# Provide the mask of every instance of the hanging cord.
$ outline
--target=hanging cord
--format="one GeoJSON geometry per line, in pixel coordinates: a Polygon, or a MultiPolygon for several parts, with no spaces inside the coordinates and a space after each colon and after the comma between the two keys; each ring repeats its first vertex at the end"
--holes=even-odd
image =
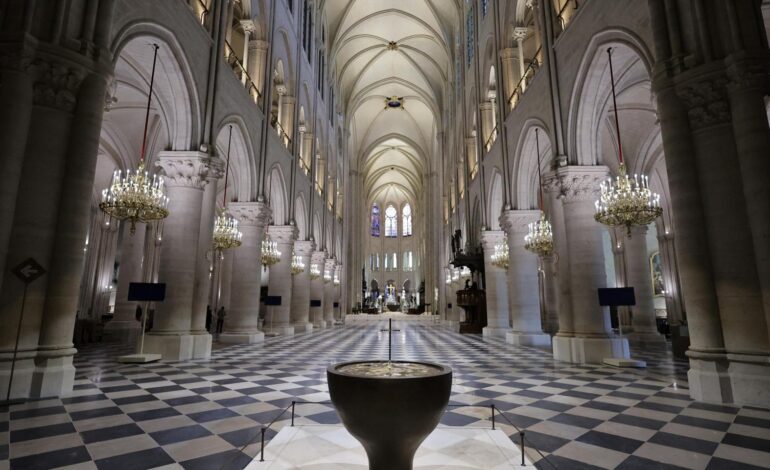
{"type": "Polygon", "coordinates": [[[150,81],[150,85],[147,103],[144,127],[142,144],[140,156],[140,164],[144,164],[145,157],[146,145],[150,112],[151,105],[154,86],[154,82],[156,67],[159,45],[157,44],[152,44],[154,51],[153,62],[150,81]]]}
{"type": "Polygon", "coordinates": [[[228,183],[229,167],[230,157],[232,134],[232,123],[229,126],[229,132],[227,153],[226,162],[226,168],[224,185],[223,200],[223,210],[226,210],[227,204],[227,198],[226,200],[228,183]]]}
{"type": "Polygon", "coordinates": [[[536,142],[537,164],[538,175],[539,191],[539,207],[541,211],[545,215],[544,206],[542,182],[541,166],[540,159],[539,136],[539,128],[536,128],[535,131],[536,142]]]}
{"type": "Polygon", "coordinates": [[[607,50],[609,65],[613,103],[615,125],[618,143],[619,162],[622,166],[624,163],[622,149],[620,130],[617,106],[614,74],[612,58],[612,47],[609,47],[607,50]]]}

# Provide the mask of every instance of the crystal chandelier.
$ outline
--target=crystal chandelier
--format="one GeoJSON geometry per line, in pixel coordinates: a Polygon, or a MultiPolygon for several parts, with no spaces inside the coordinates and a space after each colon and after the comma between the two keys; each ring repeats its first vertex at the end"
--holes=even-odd
{"type": "Polygon", "coordinates": [[[215,220],[213,236],[213,240],[214,248],[220,252],[227,249],[238,247],[241,245],[242,234],[238,227],[238,220],[233,217],[227,210],[227,198],[226,200],[229,169],[230,152],[232,136],[232,125],[229,125],[229,131],[228,146],[224,186],[223,202],[223,206],[215,220]]]}
{"type": "Polygon", "coordinates": [[[321,275],[321,273],[319,267],[315,264],[311,264],[309,274],[310,280],[314,280],[318,279],[321,275]]]}
{"type": "Polygon", "coordinates": [[[330,271],[328,270],[324,270],[323,279],[324,283],[328,283],[332,281],[332,275],[330,271]]]}
{"type": "Polygon", "coordinates": [[[594,217],[596,221],[608,226],[621,226],[626,227],[628,236],[631,237],[631,226],[645,226],[649,224],[662,214],[659,195],[649,189],[649,178],[645,175],[634,175],[633,179],[628,175],[623,157],[616,98],[612,60],[612,48],[607,48],[608,55],[616,130],[618,143],[619,171],[614,180],[610,177],[600,185],[600,198],[595,203],[596,211],[594,217]]]}
{"type": "Polygon", "coordinates": [[[146,223],[157,220],[163,219],[168,216],[168,199],[165,195],[164,190],[163,179],[154,174],[151,179],[145,168],[145,157],[147,134],[157,59],[158,44],[153,44],[154,54],[146,112],[143,137],[139,164],[135,172],[127,170],[124,178],[120,169],[114,172],[110,186],[102,191],[102,196],[99,208],[107,215],[116,219],[130,221],[130,233],[134,235],[137,221],[146,223]]]}
{"type": "Polygon", "coordinates": [[[261,244],[261,259],[262,265],[268,267],[273,265],[279,262],[281,258],[281,253],[277,247],[277,242],[271,240],[267,234],[261,244]]]}
{"type": "Polygon", "coordinates": [[[461,268],[460,273],[460,278],[470,278],[471,276],[471,271],[469,267],[465,266],[461,268]]]}
{"type": "Polygon", "coordinates": [[[538,176],[539,194],[538,193],[539,200],[540,216],[539,220],[528,224],[528,234],[524,237],[525,249],[542,257],[548,256],[552,253],[554,244],[552,227],[545,214],[542,185],[542,176],[540,159],[539,140],[539,128],[535,129],[538,176]]]}
{"type": "Polygon", "coordinates": [[[452,281],[456,281],[460,279],[460,269],[458,268],[454,268],[452,271],[452,281]]]}
{"type": "Polygon", "coordinates": [[[509,265],[509,251],[507,235],[504,235],[503,240],[499,243],[494,246],[494,252],[491,257],[493,265],[503,269],[507,269],[509,265]]]}
{"type": "Polygon", "coordinates": [[[297,256],[293,251],[292,256],[291,271],[292,275],[296,275],[301,273],[305,271],[305,264],[301,256],[297,256]]]}
{"type": "Polygon", "coordinates": [[[447,285],[451,284],[452,280],[452,275],[450,270],[447,270],[446,274],[445,283],[447,285]]]}
{"type": "Polygon", "coordinates": [[[336,270],[333,277],[333,283],[335,286],[339,286],[340,285],[340,281],[339,274],[336,270]]]}

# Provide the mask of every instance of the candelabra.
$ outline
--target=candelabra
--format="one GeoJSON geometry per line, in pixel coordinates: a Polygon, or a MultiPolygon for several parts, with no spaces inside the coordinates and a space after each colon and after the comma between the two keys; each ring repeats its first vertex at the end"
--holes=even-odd
{"type": "Polygon", "coordinates": [[[494,251],[491,257],[492,264],[503,269],[507,269],[509,265],[509,251],[507,235],[504,235],[503,239],[498,243],[494,247],[494,251]]]}
{"type": "Polygon", "coordinates": [[[318,279],[321,275],[321,273],[319,267],[315,264],[311,264],[309,274],[310,280],[314,280],[318,279]]]}
{"type": "Polygon", "coordinates": [[[305,264],[301,257],[293,253],[292,256],[291,271],[292,275],[300,274],[305,271],[305,264]]]}
{"type": "Polygon", "coordinates": [[[278,249],[275,241],[270,240],[269,236],[266,235],[265,239],[262,241],[261,248],[261,259],[262,265],[268,267],[273,265],[279,262],[281,258],[281,253],[278,249]]]}

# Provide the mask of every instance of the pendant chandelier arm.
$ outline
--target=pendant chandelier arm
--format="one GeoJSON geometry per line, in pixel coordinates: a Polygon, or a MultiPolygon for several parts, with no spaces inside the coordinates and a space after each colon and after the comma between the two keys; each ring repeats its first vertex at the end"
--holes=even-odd
{"type": "Polygon", "coordinates": [[[226,200],[228,183],[230,157],[232,136],[232,124],[229,125],[229,130],[228,145],[226,161],[225,182],[224,180],[223,203],[223,210],[225,210],[227,205],[227,198],[226,200]]]}
{"type": "Polygon", "coordinates": [[[150,85],[147,102],[145,119],[140,157],[140,163],[144,163],[149,120],[152,97],[154,87],[154,83],[157,60],[159,45],[157,44],[151,44],[154,50],[152,70],[151,72],[150,85]]]}
{"type": "Polygon", "coordinates": [[[622,166],[624,164],[620,130],[618,112],[617,108],[616,95],[614,74],[612,58],[612,47],[609,47],[607,50],[610,74],[612,95],[613,100],[614,118],[617,138],[618,142],[618,146],[619,162],[622,166]]]}

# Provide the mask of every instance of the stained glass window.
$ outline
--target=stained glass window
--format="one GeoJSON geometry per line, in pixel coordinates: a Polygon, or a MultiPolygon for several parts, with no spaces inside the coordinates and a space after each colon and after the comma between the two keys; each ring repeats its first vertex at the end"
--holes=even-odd
{"type": "Polygon", "coordinates": [[[385,237],[397,237],[397,211],[393,205],[388,205],[385,211],[385,237]]]}
{"type": "Polygon", "coordinates": [[[409,203],[404,205],[402,212],[402,236],[406,237],[412,235],[412,220],[411,207],[409,203]]]}
{"type": "Polygon", "coordinates": [[[371,217],[371,235],[375,237],[380,237],[380,210],[378,204],[374,203],[372,206],[371,217]]]}

